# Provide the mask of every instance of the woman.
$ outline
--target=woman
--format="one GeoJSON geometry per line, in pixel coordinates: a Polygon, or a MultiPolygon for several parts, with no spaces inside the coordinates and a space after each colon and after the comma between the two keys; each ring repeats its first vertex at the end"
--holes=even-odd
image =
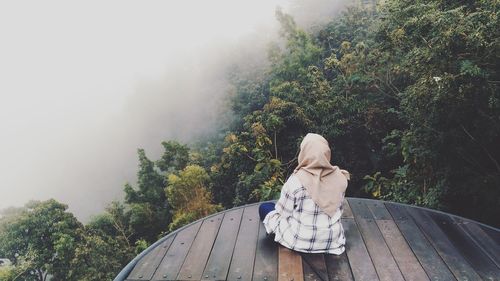
{"type": "Polygon", "coordinates": [[[340,255],[344,252],[345,237],[340,219],[343,211],[342,205],[349,178],[348,172],[330,164],[331,152],[327,140],[317,134],[308,133],[301,143],[297,167],[282,188],[280,197],[275,206],[271,203],[263,203],[258,209],[268,234],[275,234],[274,240],[286,247],[293,250],[310,253],[328,253],[340,255]]]}

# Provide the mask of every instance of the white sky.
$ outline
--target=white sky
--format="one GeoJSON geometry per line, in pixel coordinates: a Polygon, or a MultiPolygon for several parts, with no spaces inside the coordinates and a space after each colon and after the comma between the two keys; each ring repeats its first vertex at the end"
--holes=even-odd
{"type": "Polygon", "coordinates": [[[22,205],[31,199],[44,200],[52,197],[67,204],[82,219],[98,212],[113,199],[121,199],[123,186],[126,181],[134,181],[137,169],[136,148],[142,147],[159,154],[161,141],[169,137],[183,137],[178,132],[180,121],[187,124],[185,130],[201,125],[210,109],[196,102],[200,94],[211,95],[210,89],[201,89],[189,80],[175,78],[193,76],[193,81],[210,81],[209,73],[204,73],[204,66],[192,68],[209,60],[213,65],[224,64],[225,52],[214,55],[212,49],[238,43],[239,39],[267,31],[266,26],[275,25],[275,6],[287,7],[287,0],[162,1],[17,1],[0,1],[0,209],[13,205],[22,205]],[[197,118],[187,119],[191,114],[197,118]]]}
{"type": "MultiPolygon", "coordinates": [[[[273,22],[276,5],[285,6],[283,1],[229,1],[0,1],[0,209],[12,205],[21,205],[32,199],[44,200],[52,197],[70,205],[70,209],[84,217],[96,212],[113,199],[120,199],[123,182],[134,179],[136,168],[136,148],[145,146],[143,139],[121,122],[131,109],[141,84],[165,80],[165,73],[174,72],[184,58],[190,62],[204,54],[204,48],[222,42],[230,43],[256,30],[259,25],[273,22]],[[119,142],[127,138],[126,145],[119,142]],[[124,166],[123,161],[131,162],[124,166]]],[[[154,138],[147,141],[159,146],[162,139],[158,136],[144,136],[154,138]]],[[[173,100],[184,93],[165,93],[173,100]]]]}

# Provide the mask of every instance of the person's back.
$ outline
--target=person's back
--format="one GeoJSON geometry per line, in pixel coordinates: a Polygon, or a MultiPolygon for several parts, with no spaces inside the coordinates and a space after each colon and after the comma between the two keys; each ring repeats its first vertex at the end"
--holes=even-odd
{"type": "Polygon", "coordinates": [[[342,207],[339,207],[337,212],[332,216],[328,215],[320,209],[316,203],[311,198],[296,176],[292,175],[283,186],[281,196],[275,206],[276,210],[265,217],[264,222],[267,232],[275,234],[275,241],[290,249],[302,252],[315,253],[329,253],[338,255],[344,252],[345,239],[343,230],[340,220],[342,213],[342,207]]]}
{"type": "Polygon", "coordinates": [[[275,233],[275,241],[290,249],[302,252],[313,253],[329,253],[338,255],[344,252],[345,236],[340,220],[342,213],[342,204],[349,177],[348,172],[337,167],[329,165],[329,155],[330,151],[327,142],[320,135],[308,134],[301,145],[301,150],[298,167],[283,186],[280,197],[275,206],[264,203],[261,207],[261,217],[268,233],[275,233]],[[316,150],[320,152],[318,155],[314,155],[316,150]],[[306,171],[303,173],[297,171],[302,169],[306,171]],[[306,182],[305,186],[302,182],[306,182]]]}

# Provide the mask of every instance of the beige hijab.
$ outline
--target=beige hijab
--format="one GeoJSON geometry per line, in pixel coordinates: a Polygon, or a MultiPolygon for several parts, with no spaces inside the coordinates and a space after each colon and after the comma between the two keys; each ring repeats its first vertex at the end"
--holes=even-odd
{"type": "Polygon", "coordinates": [[[294,173],[298,178],[309,194],[314,202],[319,206],[321,210],[328,214],[329,216],[333,216],[341,203],[343,194],[346,189],[350,178],[348,172],[330,164],[331,155],[331,151],[327,140],[320,135],[309,133],[305,137],[301,143],[300,148],[300,152],[298,158],[298,165],[294,171],[294,173]]]}

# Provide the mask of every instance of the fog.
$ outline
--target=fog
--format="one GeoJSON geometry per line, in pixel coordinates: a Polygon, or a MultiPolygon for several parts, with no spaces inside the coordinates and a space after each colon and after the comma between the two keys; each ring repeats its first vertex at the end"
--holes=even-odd
{"type": "Polygon", "coordinates": [[[278,40],[275,10],[279,6],[296,17],[298,23],[305,28],[312,28],[331,18],[342,6],[340,1],[294,1],[290,0],[228,1],[157,1],[114,2],[90,1],[74,2],[60,1],[28,2],[22,1],[0,2],[0,209],[10,206],[20,206],[32,199],[39,200],[54,198],[66,204],[83,221],[102,210],[110,201],[123,199],[123,185],[127,182],[135,183],[137,167],[137,148],[144,148],[151,159],[157,159],[162,152],[161,141],[174,139],[189,143],[214,131],[222,122],[220,113],[226,110],[224,102],[228,92],[227,71],[234,63],[243,67],[262,67],[266,61],[266,47],[270,41],[278,40]]]}

